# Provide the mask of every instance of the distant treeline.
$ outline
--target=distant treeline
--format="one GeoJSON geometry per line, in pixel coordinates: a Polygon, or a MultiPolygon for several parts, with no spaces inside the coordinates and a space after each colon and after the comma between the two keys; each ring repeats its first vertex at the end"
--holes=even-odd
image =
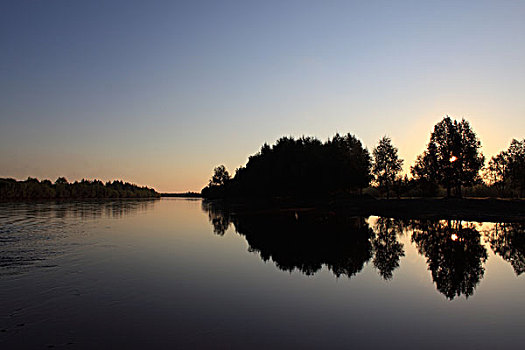
{"type": "Polygon", "coordinates": [[[265,143],[259,152],[249,157],[247,164],[237,169],[232,178],[223,165],[216,167],[208,185],[200,191],[204,198],[230,198],[269,197],[276,198],[327,197],[339,194],[370,194],[374,196],[442,196],[517,197],[522,198],[525,194],[525,140],[512,140],[508,149],[491,158],[486,167],[479,140],[467,120],[453,120],[447,116],[434,126],[427,148],[418,158],[408,174],[402,175],[403,160],[399,158],[398,151],[388,136],[383,137],[370,153],[354,135],[349,134],[342,136],[338,134],[324,142],[312,137],[282,137],[272,147],[265,143]]]}
{"type": "Polygon", "coordinates": [[[29,178],[24,181],[19,181],[9,178],[0,178],[0,200],[22,200],[45,199],[73,199],[106,198],[145,198],[160,197],[160,194],[153,189],[146,187],[142,187],[118,180],[104,183],[98,180],[85,180],[69,183],[64,177],[60,177],[53,183],[49,180],[44,180],[40,181],[35,178],[29,178]]]}
{"type": "Polygon", "coordinates": [[[161,197],[174,197],[193,198],[200,198],[202,197],[200,193],[194,192],[186,192],[184,193],[161,193],[161,197]]]}

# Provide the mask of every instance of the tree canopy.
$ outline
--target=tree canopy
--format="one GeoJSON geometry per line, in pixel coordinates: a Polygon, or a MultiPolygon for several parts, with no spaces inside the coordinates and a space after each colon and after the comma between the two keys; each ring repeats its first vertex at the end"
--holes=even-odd
{"type": "Polygon", "coordinates": [[[391,139],[385,135],[373,150],[373,159],[372,172],[378,185],[385,190],[388,198],[389,198],[390,190],[398,177],[402,169],[403,160],[398,158],[398,149],[392,145],[391,139]]]}
{"type": "Polygon", "coordinates": [[[509,192],[522,198],[525,193],[525,138],[521,141],[513,139],[508,149],[499,153],[498,155],[492,157],[486,169],[485,176],[487,181],[498,189],[500,195],[507,195],[508,190],[509,192]]]}
{"type": "Polygon", "coordinates": [[[250,156],[246,166],[237,169],[234,177],[221,185],[215,185],[216,181],[212,178],[209,185],[202,190],[203,197],[245,197],[256,196],[261,197],[294,196],[294,197],[323,195],[338,192],[353,192],[369,186],[370,178],[371,159],[368,151],[355,136],[349,134],[342,136],[337,134],[324,143],[315,138],[307,137],[296,139],[292,137],[284,137],[278,140],[275,145],[271,146],[264,144],[257,154],[250,156]]]}
{"type": "Polygon", "coordinates": [[[29,178],[24,181],[18,181],[14,179],[6,178],[0,179],[0,200],[17,200],[40,199],[73,199],[96,198],[143,198],[160,197],[159,193],[152,189],[147,187],[142,187],[129,183],[117,180],[104,183],[98,180],[87,180],[77,181],[70,183],[63,177],[59,177],[54,184],[49,180],[44,180],[40,181],[35,178],[29,178]]]}
{"type": "Polygon", "coordinates": [[[451,189],[455,189],[456,195],[461,197],[461,186],[471,186],[480,181],[479,171],[483,167],[484,161],[484,156],[480,153],[481,144],[475,133],[471,128],[469,123],[464,118],[459,122],[447,116],[440,122],[436,124],[430,138],[430,141],[424,153],[418,156],[415,164],[412,168],[412,175],[417,179],[421,179],[441,185],[447,189],[447,196],[451,196],[451,189]]]}

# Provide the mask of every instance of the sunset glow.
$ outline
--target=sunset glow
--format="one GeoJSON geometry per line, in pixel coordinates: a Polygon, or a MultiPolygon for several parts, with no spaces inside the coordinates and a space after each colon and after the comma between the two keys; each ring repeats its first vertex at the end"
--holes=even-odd
{"type": "Polygon", "coordinates": [[[433,125],[447,115],[457,119],[466,118],[479,136],[487,159],[508,147],[512,138],[522,139],[525,132],[525,109],[523,104],[525,73],[524,18],[525,6],[522,2],[453,3],[401,2],[334,2],[330,5],[313,1],[226,2],[150,2],[132,3],[117,1],[64,3],[60,2],[8,1],[0,15],[3,25],[0,92],[0,177],[55,179],[61,175],[72,181],[84,178],[119,179],[169,192],[198,191],[206,185],[215,165],[224,164],[232,173],[265,143],[273,144],[280,136],[314,136],[323,141],[337,133],[354,133],[369,150],[386,134],[398,148],[406,173],[427,144],[433,125]]]}

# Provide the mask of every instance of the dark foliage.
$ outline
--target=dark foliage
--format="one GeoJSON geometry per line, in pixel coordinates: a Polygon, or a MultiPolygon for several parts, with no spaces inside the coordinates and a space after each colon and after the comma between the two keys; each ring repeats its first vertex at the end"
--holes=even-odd
{"type": "Polygon", "coordinates": [[[161,197],[173,197],[192,198],[201,198],[201,194],[197,192],[193,192],[189,191],[191,192],[177,193],[161,193],[161,197]]]}
{"type": "Polygon", "coordinates": [[[238,168],[233,179],[221,175],[226,171],[223,166],[216,168],[210,184],[201,191],[204,198],[237,197],[270,197],[289,196],[294,197],[319,196],[342,192],[356,192],[368,186],[371,178],[370,172],[371,160],[369,153],[355,136],[348,134],[344,136],[337,134],[331,139],[324,143],[315,138],[307,137],[296,139],[289,137],[284,137],[278,140],[274,146],[263,145],[260,152],[250,157],[245,167],[238,168]]]}
{"type": "Polygon", "coordinates": [[[510,196],[523,197],[525,194],[525,139],[521,141],[513,139],[508,149],[491,158],[485,172],[485,180],[496,189],[500,196],[510,196]]]}
{"type": "Polygon", "coordinates": [[[104,183],[98,180],[83,180],[79,182],[69,183],[65,178],[61,177],[56,180],[54,184],[49,180],[44,180],[40,181],[35,178],[29,178],[24,181],[18,181],[14,179],[6,178],[0,179],[0,200],[23,200],[46,199],[78,199],[101,198],[143,198],[160,197],[160,194],[154,190],[147,187],[142,187],[118,180],[104,183]]]}
{"type": "Polygon", "coordinates": [[[440,122],[435,125],[434,130],[431,134],[430,141],[425,152],[417,158],[416,163],[412,168],[412,176],[425,182],[443,186],[447,191],[447,196],[451,196],[451,190],[455,189],[456,195],[461,198],[462,192],[461,193],[462,186],[471,186],[480,182],[479,172],[484,163],[484,157],[480,152],[481,144],[468,122],[464,119],[460,122],[451,119],[447,116],[440,122]]]}
{"type": "Polygon", "coordinates": [[[385,191],[388,199],[389,198],[391,189],[395,190],[397,195],[399,196],[401,191],[401,187],[403,184],[403,180],[398,176],[402,169],[403,160],[398,158],[398,149],[392,145],[391,139],[385,135],[373,150],[373,159],[372,172],[375,177],[375,181],[381,190],[385,191]]]}

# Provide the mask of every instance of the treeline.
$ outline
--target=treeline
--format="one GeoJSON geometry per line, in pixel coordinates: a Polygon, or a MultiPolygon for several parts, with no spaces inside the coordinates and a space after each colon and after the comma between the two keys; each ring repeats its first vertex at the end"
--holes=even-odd
{"type": "Polygon", "coordinates": [[[145,198],[160,197],[160,194],[153,189],[146,187],[140,187],[136,185],[118,180],[104,183],[98,180],[83,180],[70,183],[63,177],[58,178],[53,184],[50,180],[45,180],[39,181],[38,179],[29,177],[26,181],[19,181],[9,178],[0,178],[0,200],[22,200],[45,199],[73,199],[118,198],[145,198]]]}
{"type": "Polygon", "coordinates": [[[201,193],[188,191],[190,192],[180,193],[161,193],[161,197],[172,197],[191,198],[201,198],[201,193]]]}
{"type": "Polygon", "coordinates": [[[315,138],[307,137],[296,139],[289,137],[284,137],[278,140],[275,146],[263,145],[260,152],[250,157],[246,166],[237,169],[235,176],[232,180],[224,166],[217,167],[209,185],[202,190],[202,195],[207,198],[228,197],[292,196],[297,197],[305,195],[321,195],[327,193],[358,191],[368,186],[371,179],[370,170],[371,158],[369,153],[355,136],[348,134],[343,136],[336,135],[324,143],[315,138]]]}
{"type": "Polygon", "coordinates": [[[435,125],[425,151],[418,157],[409,174],[402,175],[403,160],[399,158],[397,149],[385,135],[370,153],[354,135],[349,134],[342,136],[338,134],[324,142],[312,137],[283,137],[272,146],[264,144],[259,152],[250,157],[246,165],[238,169],[232,178],[223,165],[216,167],[209,183],[200,193],[206,198],[265,197],[308,197],[331,196],[335,194],[371,194],[375,196],[444,196],[521,197],[525,196],[525,141],[512,140],[510,147],[491,159],[486,166],[479,139],[467,120],[456,121],[447,116],[435,125]]]}

